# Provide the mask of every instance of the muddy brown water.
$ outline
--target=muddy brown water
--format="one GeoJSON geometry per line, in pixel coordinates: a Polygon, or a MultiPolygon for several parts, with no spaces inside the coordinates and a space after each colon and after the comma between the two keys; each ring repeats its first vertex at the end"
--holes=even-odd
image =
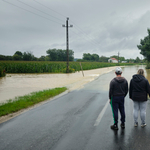
{"type": "MultiPolygon", "coordinates": [[[[76,82],[79,82],[79,78],[83,77],[81,73],[77,73],[75,74],[7,74],[6,77],[0,78],[0,103],[2,102],[6,102],[7,100],[15,98],[17,96],[22,96],[30,93],[36,91],[58,87],[61,87],[65,85],[67,86],[76,82]]],[[[122,68],[125,73],[126,76],[125,76],[128,80],[129,82],[132,77],[133,74],[136,74],[137,70],[141,68],[145,70],[145,75],[146,77],[149,81],[150,83],[150,70],[146,70],[144,65],[140,65],[142,66],[130,66],[124,67],[122,68]]]]}

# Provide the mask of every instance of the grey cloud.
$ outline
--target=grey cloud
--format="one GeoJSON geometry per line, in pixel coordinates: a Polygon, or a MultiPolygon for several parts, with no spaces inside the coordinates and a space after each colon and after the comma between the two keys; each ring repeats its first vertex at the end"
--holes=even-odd
{"type": "MultiPolygon", "coordinates": [[[[2,1],[0,1],[0,9],[1,11],[0,16],[1,20],[0,29],[0,54],[8,55],[13,54],[18,50],[23,51],[32,51],[34,55],[39,57],[44,54],[46,55],[46,50],[50,48],[57,48],[66,49],[66,29],[61,26],[66,23],[66,17],[69,17],[69,24],[73,24],[73,28],[69,28],[69,48],[75,51],[75,57],[81,58],[83,54],[87,52],[96,53],[100,55],[104,55],[115,54],[120,50],[125,55],[124,51],[132,49],[131,57],[135,57],[137,48],[136,45],[139,44],[140,39],[146,36],[148,26],[149,28],[150,20],[149,22],[150,14],[149,7],[150,1],[148,0],[143,1],[137,0],[130,1],[130,0],[123,1],[117,0],[112,1],[108,0],[103,1],[103,0],[71,0],[50,0],[52,1],[42,0],[44,1],[35,0],[52,9],[49,9],[31,0],[21,1],[48,14],[45,14],[38,11],[15,0],[6,0],[18,6],[33,12],[37,14],[37,15],[31,13],[13,6],[2,1]],[[46,18],[39,17],[41,16],[46,17],[46,18]],[[50,17],[52,16],[56,18],[50,17]],[[53,9],[54,11],[50,10],[53,9]]],[[[139,56],[139,51],[137,51],[137,56],[139,56]]],[[[129,57],[127,54],[125,57],[129,57]]]]}

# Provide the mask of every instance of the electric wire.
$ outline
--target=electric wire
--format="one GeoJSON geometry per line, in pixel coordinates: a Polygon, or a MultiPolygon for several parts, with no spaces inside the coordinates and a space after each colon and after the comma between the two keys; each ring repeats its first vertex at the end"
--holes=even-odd
{"type": "MultiPolygon", "coordinates": [[[[72,20],[70,20],[72,23],[76,25],[77,26],[74,26],[77,30],[83,33],[88,40],[89,38],[88,43],[90,39],[90,42],[93,42],[91,43],[95,45],[98,44],[100,43],[96,43],[93,39],[92,37],[87,36],[87,34],[83,31],[82,30],[82,29],[75,24],[72,20]]],[[[40,5],[41,5],[51,10],[52,11],[53,11],[58,14],[66,18],[68,18],[62,14],[61,14],[58,12],[54,10],[49,7],[46,6],[41,3],[36,1],[37,0],[32,0],[34,1],[40,5]]],[[[75,33],[75,32],[74,31],[74,33],[75,33]]]]}
{"type": "Polygon", "coordinates": [[[48,9],[49,9],[62,16],[66,18],[67,18],[67,17],[54,10],[47,6],[42,4],[42,3],[35,1],[37,0],[32,0],[34,1],[40,5],[42,5],[42,6],[47,8],[48,9]]]}
{"type": "Polygon", "coordinates": [[[54,22],[58,24],[61,24],[59,22],[55,21],[40,15],[33,12],[29,10],[23,8],[12,3],[8,2],[4,0],[1,0],[4,2],[14,6],[28,12],[40,17],[50,21],[54,22]]]}
{"type": "MultiPolygon", "coordinates": [[[[79,31],[83,33],[81,34],[84,34],[86,38],[86,39],[84,37],[85,40],[89,42],[90,40],[90,44],[91,43],[95,45],[100,44],[98,43],[97,43],[93,40],[94,39],[88,36],[87,35],[83,30],[82,32],[82,29],[75,24],[72,20],[70,20],[72,23],[76,25],[77,26],[73,26],[79,31]],[[86,40],[87,38],[89,40],[86,40]]],[[[36,1],[37,0],[32,0],[34,1],[40,5],[41,5],[53,11],[62,16],[66,18],[67,17],[63,15],[54,10],[49,7],[46,6],[41,3],[36,1]]],[[[76,34],[78,33],[73,32],[76,34]]],[[[78,34],[78,36],[79,36],[79,35],[78,34]]],[[[81,37],[81,36],[80,35],[80,37],[81,37]]]]}
{"type": "Polygon", "coordinates": [[[40,10],[36,8],[25,3],[19,0],[16,0],[21,3],[34,9],[47,15],[56,19],[60,20],[61,21],[65,21],[63,20],[62,20],[51,15],[40,10]]]}
{"type": "MultiPolygon", "coordinates": [[[[89,44],[96,46],[93,48],[97,47],[99,50],[99,47],[87,39],[85,38],[81,35],[76,33],[76,32],[72,30],[69,32],[72,32],[78,36],[76,37],[79,37],[83,40],[89,43],[91,43],[89,44]]],[[[71,37],[70,39],[70,43],[74,42],[73,41],[71,37]]],[[[73,35],[69,36],[72,37],[72,36],[73,35]]],[[[81,40],[80,41],[81,43],[81,40]]]]}
{"type": "MultiPolygon", "coordinates": [[[[76,25],[73,21],[70,22],[72,22],[77,26],[74,26],[76,30],[78,30],[80,33],[81,31],[83,35],[84,33],[84,37],[81,36],[81,34],[79,34],[73,31],[78,37],[82,37],[82,39],[83,39],[88,42],[89,42],[95,46],[97,46],[97,43],[94,42],[93,39],[92,39],[88,36],[87,35],[84,31],[82,31],[82,29],[76,25]]],[[[26,11],[38,16],[43,18],[54,22],[59,24],[61,24],[57,22],[46,17],[40,15],[28,10],[14,4],[6,1],[7,0],[2,0],[2,1],[14,6],[26,11]]],[[[20,1],[21,0],[17,0],[18,2],[23,3],[23,4],[28,6],[45,14],[50,16],[52,15],[48,15],[50,14],[44,12],[29,5],[25,3],[20,1]]],[[[40,3],[35,0],[32,0],[39,4],[57,13],[58,14],[59,14],[64,17],[67,18],[65,16],[61,14],[46,6],[40,3]]],[[[53,17],[57,19],[59,19],[53,16],[51,17],[53,17]]]]}
{"type": "Polygon", "coordinates": [[[98,42],[93,39],[94,38],[88,35],[86,34],[88,33],[86,33],[77,25],[71,20],[70,21],[74,24],[76,25],[74,27],[85,35],[88,39],[93,41],[95,44],[99,44],[99,42],[98,42]]]}
{"type": "MultiPolygon", "coordinates": [[[[92,39],[83,32],[82,33],[80,36],[83,35],[84,36],[84,40],[85,38],[86,40],[94,45],[100,45],[97,43],[93,41],[95,40],[92,39]]],[[[75,27],[76,26],[74,26],[76,30],[78,30],[80,32],[82,32],[75,27]]]]}

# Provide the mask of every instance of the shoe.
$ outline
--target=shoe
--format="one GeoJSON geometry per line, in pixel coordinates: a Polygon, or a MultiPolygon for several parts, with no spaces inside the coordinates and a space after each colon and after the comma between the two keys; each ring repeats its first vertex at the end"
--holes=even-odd
{"type": "Polygon", "coordinates": [[[125,127],[125,123],[121,123],[120,125],[123,130],[125,127]]]}
{"type": "Polygon", "coordinates": [[[134,125],[136,128],[138,126],[138,122],[135,122],[134,125]]]}
{"type": "Polygon", "coordinates": [[[111,125],[110,128],[114,130],[118,130],[118,126],[114,124],[115,125],[111,125]]]}
{"type": "Polygon", "coordinates": [[[144,124],[141,124],[141,127],[145,127],[146,126],[145,122],[144,124]]]}

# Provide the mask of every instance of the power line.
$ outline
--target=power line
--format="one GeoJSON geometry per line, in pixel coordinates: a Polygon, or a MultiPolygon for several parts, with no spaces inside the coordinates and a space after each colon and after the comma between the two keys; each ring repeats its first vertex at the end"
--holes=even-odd
{"type": "Polygon", "coordinates": [[[86,36],[83,37],[79,34],[78,34],[72,30],[71,32],[75,33],[78,37],[82,37],[81,38],[95,46],[96,45],[98,44],[96,44],[87,38],[84,37],[86,36]]]}
{"type": "Polygon", "coordinates": [[[88,39],[93,40],[91,41],[95,44],[99,44],[99,42],[95,41],[92,36],[91,38],[88,34],[87,36],[87,33],[86,33],[78,26],[72,21],[70,22],[72,22],[77,26],[74,26],[74,27],[85,35],[88,39]]]}
{"type": "MultiPolygon", "coordinates": [[[[87,41],[89,42],[89,39],[91,43],[95,45],[100,44],[98,43],[93,40],[94,39],[88,36],[87,35],[84,31],[82,31],[82,29],[76,25],[73,21],[70,22],[72,22],[77,26],[73,26],[79,31],[83,33],[82,34],[86,35],[85,36],[88,40],[87,41]]],[[[34,1],[40,5],[41,5],[51,10],[52,11],[53,11],[58,14],[66,18],[67,17],[63,15],[54,10],[49,7],[46,6],[41,3],[36,1],[37,0],[32,0],[34,1]]],[[[74,33],[76,34],[75,31],[74,33]]]]}
{"type": "MultiPolygon", "coordinates": [[[[35,13],[31,11],[16,5],[12,3],[8,2],[4,0],[2,0],[2,1],[14,6],[18,8],[33,14],[43,18],[50,21],[54,22],[58,24],[60,24],[60,23],[55,21],[48,18],[35,13]]],[[[94,41],[93,40],[91,37],[87,36],[87,34],[83,31],[82,30],[81,28],[76,25],[75,27],[74,25],[75,29],[76,29],[81,32],[82,32],[83,35],[84,33],[84,37],[87,37],[85,38],[84,39],[92,44],[96,45],[100,43],[97,43],[94,41]]],[[[23,4],[28,6],[45,14],[55,18],[62,21],[62,20],[50,15],[50,14],[44,12],[40,10],[25,3],[19,0],[17,0],[18,2],[23,3],[23,4]]],[[[34,1],[40,5],[41,5],[53,11],[62,16],[66,18],[65,16],[61,14],[56,11],[55,11],[49,7],[46,6],[41,3],[40,3],[35,0],[32,1],[34,1]]],[[[78,34],[74,32],[76,35],[81,37],[81,35],[78,35],[78,34]]],[[[72,20],[71,22],[73,22],[72,20]]]]}
{"type": "Polygon", "coordinates": [[[16,0],[21,3],[34,9],[47,15],[52,17],[61,21],[64,21],[51,15],[40,10],[36,8],[25,3],[19,0],[16,0]]]}
{"type": "MultiPolygon", "coordinates": [[[[88,37],[84,35],[82,36],[82,35],[77,33],[72,30],[73,34],[74,33],[79,37],[81,37],[81,38],[95,46],[99,45],[97,43],[93,43],[95,42],[89,38],[88,37]]],[[[75,26],[74,25],[74,27],[75,27],[75,26]]]]}
{"type": "Polygon", "coordinates": [[[42,4],[42,3],[36,1],[36,0],[32,0],[34,1],[40,5],[41,5],[47,8],[48,9],[49,9],[62,16],[66,18],[67,18],[67,17],[54,10],[49,7],[47,7],[47,6],[42,4]]]}
{"type": "Polygon", "coordinates": [[[48,20],[54,22],[58,24],[62,24],[55,21],[50,19],[37,14],[33,12],[23,8],[12,3],[8,2],[4,0],[1,0],[4,2],[14,6],[21,9],[31,13],[38,16],[48,20]]]}

